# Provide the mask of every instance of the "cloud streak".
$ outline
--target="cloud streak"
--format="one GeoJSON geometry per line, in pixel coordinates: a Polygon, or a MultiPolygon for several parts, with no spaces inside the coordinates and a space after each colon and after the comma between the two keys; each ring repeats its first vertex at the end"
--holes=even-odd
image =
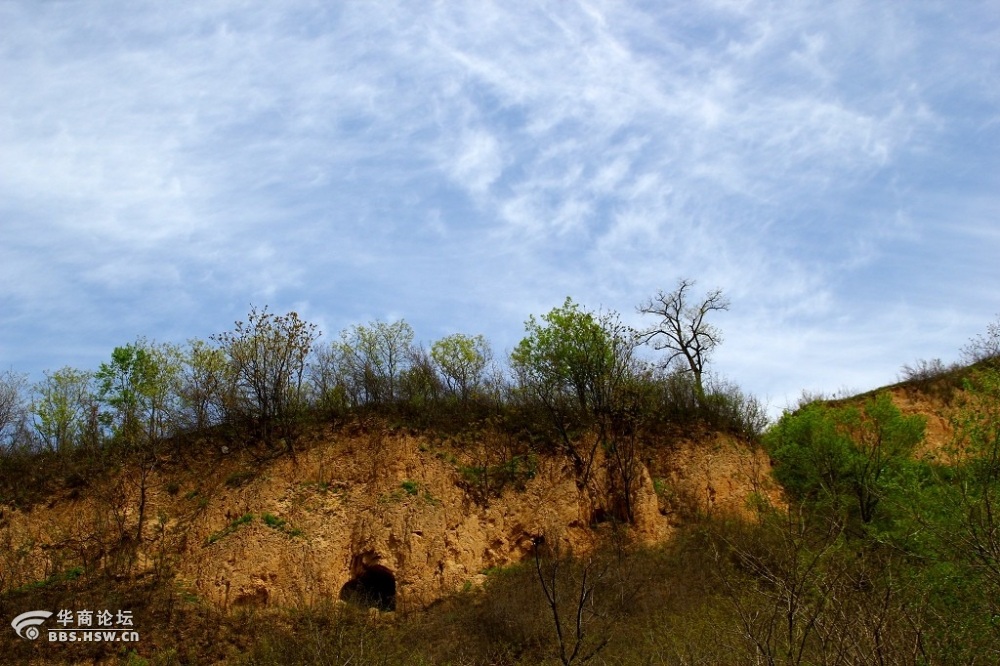
{"type": "Polygon", "coordinates": [[[501,348],[515,344],[525,317],[557,305],[567,293],[583,303],[631,312],[634,304],[683,275],[725,288],[734,301],[721,368],[752,389],[777,396],[847,373],[863,386],[881,382],[915,355],[949,356],[1000,308],[987,284],[995,279],[997,188],[1000,99],[1000,29],[987,2],[942,12],[932,4],[726,2],[688,3],[389,3],[332,5],[307,1],[251,6],[219,0],[188,6],[137,7],[132,3],[6,3],[0,13],[10,35],[0,47],[0,73],[9,92],[0,102],[0,278],[6,324],[0,347],[8,362],[29,371],[88,362],[138,334],[169,337],[208,336],[244,313],[250,302],[301,307],[335,328],[391,312],[408,318],[426,339],[457,330],[487,333],[501,348]],[[858,353],[833,348],[842,335],[858,353]]]}

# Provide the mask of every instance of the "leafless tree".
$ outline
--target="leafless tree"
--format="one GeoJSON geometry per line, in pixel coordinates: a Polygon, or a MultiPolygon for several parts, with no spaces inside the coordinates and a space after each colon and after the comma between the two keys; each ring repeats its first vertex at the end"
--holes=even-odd
{"type": "Polygon", "coordinates": [[[988,325],[985,333],[975,336],[961,349],[963,358],[967,363],[972,364],[986,360],[1000,357],[1000,315],[996,320],[988,325]]]}
{"type": "Polygon", "coordinates": [[[5,439],[12,439],[12,433],[24,422],[26,414],[26,403],[25,399],[26,381],[25,377],[12,371],[0,372],[0,444],[3,444],[5,439]]]}
{"type": "Polygon", "coordinates": [[[695,299],[691,293],[696,281],[681,278],[676,289],[668,293],[661,290],[638,307],[639,313],[655,315],[660,318],[659,322],[639,334],[641,342],[650,344],[656,349],[668,352],[664,365],[669,365],[678,359],[686,363],[694,377],[695,387],[699,401],[704,399],[703,372],[712,352],[723,341],[720,330],[706,320],[712,312],[728,310],[731,305],[720,289],[711,290],[701,299],[695,299]]]}
{"type": "MultiPolygon", "coordinates": [[[[255,423],[263,441],[270,445],[274,443],[278,430],[287,435],[304,402],[306,361],[319,334],[315,325],[301,320],[295,311],[281,317],[252,306],[247,322],[237,321],[235,331],[210,336],[223,349],[231,367],[230,371],[235,381],[235,412],[255,423]]],[[[286,451],[294,455],[291,438],[286,437],[286,451]]]]}
{"type": "Polygon", "coordinates": [[[593,658],[606,647],[610,639],[608,635],[599,632],[595,634],[591,625],[599,616],[594,603],[594,595],[596,588],[607,572],[607,565],[599,563],[592,557],[579,567],[574,567],[571,558],[562,558],[558,547],[551,548],[550,558],[543,558],[539,551],[546,546],[544,537],[536,537],[534,544],[534,556],[536,572],[552,616],[559,652],[560,661],[565,666],[575,663],[585,663],[593,658]],[[568,593],[562,590],[568,586],[568,593]]]}

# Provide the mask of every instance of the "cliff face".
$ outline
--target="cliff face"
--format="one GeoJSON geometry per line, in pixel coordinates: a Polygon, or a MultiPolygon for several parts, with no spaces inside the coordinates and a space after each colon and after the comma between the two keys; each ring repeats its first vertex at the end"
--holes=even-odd
{"type": "MultiPolygon", "coordinates": [[[[218,452],[183,465],[164,462],[148,477],[142,544],[131,568],[151,575],[166,572],[185,592],[223,608],[246,606],[292,606],[339,597],[383,609],[420,607],[484,578],[482,571],[528,558],[538,537],[578,553],[589,549],[609,529],[605,464],[598,458],[592,476],[580,487],[577,474],[563,457],[539,456],[521,481],[492,494],[476,492],[461,468],[469,463],[469,452],[418,436],[379,430],[360,434],[327,433],[295,456],[254,463],[244,452],[218,452]]],[[[25,512],[6,509],[0,532],[8,589],[43,579],[72,566],[120,566],[126,554],[111,545],[136,526],[140,479],[136,472],[128,470],[25,512]]],[[[765,456],[726,436],[712,435],[703,441],[678,441],[642,461],[635,494],[633,538],[647,542],[664,540],[689,512],[741,512],[754,492],[780,502],[765,456]]]]}

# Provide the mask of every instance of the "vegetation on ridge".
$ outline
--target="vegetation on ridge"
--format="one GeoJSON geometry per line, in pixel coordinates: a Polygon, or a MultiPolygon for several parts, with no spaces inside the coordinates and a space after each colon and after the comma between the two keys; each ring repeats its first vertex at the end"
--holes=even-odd
{"type": "MultiPolygon", "coordinates": [[[[69,368],[50,374],[30,394],[23,379],[8,372],[0,383],[0,513],[13,506],[28,509],[48,493],[96,492],[95,476],[135,485],[138,506],[122,506],[111,486],[105,499],[115,538],[97,553],[80,543],[52,547],[59,566],[29,585],[12,579],[23,543],[0,547],[0,616],[11,617],[28,608],[131,606],[147,631],[144,642],[124,651],[111,644],[62,646],[59,653],[2,633],[0,645],[11,659],[104,660],[110,663],[366,664],[631,664],[913,664],[1000,662],[1000,381],[993,326],[966,350],[969,368],[917,363],[921,375],[896,388],[926,396],[950,425],[947,445],[932,455],[918,455],[928,424],[922,415],[903,412],[887,390],[837,402],[808,402],[767,428],[758,404],[734,388],[697,380],[695,367],[659,366],[636,352],[646,334],[624,327],[614,313],[592,313],[569,300],[540,318],[530,318],[506,373],[490,365],[492,354],[482,337],[452,336],[422,351],[404,322],[353,327],[330,345],[318,345],[315,330],[292,313],[281,318],[256,309],[235,331],[181,348],[140,340],[120,348],[93,374],[69,368]],[[599,461],[612,481],[605,499],[610,520],[602,547],[584,554],[564,551],[556,534],[538,535],[527,561],[488,573],[485,582],[420,611],[375,614],[335,603],[305,603],[295,608],[230,611],[209,607],[173,583],[171,553],[151,548],[163,535],[142,518],[145,483],[171,461],[222,446],[243,448],[262,470],[273,458],[301,453],[310,430],[329,422],[345,427],[374,417],[483,444],[482,464],[458,469],[458,476],[483,499],[532,472],[534,456],[560,456],[582,481],[599,461]],[[714,515],[692,516],[669,544],[639,547],[629,531],[635,475],[664,430],[687,434],[706,427],[727,429],[765,448],[785,493],[785,505],[773,506],[763,494],[753,498],[749,519],[714,515]],[[143,551],[161,554],[141,567],[137,556],[143,551]]],[[[247,514],[233,518],[212,543],[255,521],[247,514]]],[[[261,513],[259,524],[280,532],[288,528],[280,517],[261,513]]],[[[407,479],[396,488],[404,498],[421,494],[420,483],[407,479]]],[[[703,361],[712,345],[701,340],[703,361]]]]}

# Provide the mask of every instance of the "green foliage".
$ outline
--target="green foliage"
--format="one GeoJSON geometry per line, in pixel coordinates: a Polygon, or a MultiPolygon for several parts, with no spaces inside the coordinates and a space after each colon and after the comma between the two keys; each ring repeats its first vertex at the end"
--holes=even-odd
{"type": "Polygon", "coordinates": [[[313,407],[326,417],[338,417],[350,408],[346,371],[342,364],[344,353],[339,342],[314,345],[311,359],[308,365],[310,399],[313,407]]]}
{"type": "Polygon", "coordinates": [[[459,466],[458,471],[467,487],[478,495],[480,499],[485,499],[491,496],[499,495],[505,488],[510,486],[522,491],[527,482],[534,478],[537,472],[538,464],[537,456],[531,455],[515,455],[509,459],[494,465],[464,466],[459,466]]]}
{"type": "Polygon", "coordinates": [[[35,399],[32,405],[35,432],[51,450],[64,452],[82,443],[87,439],[93,440],[98,436],[96,419],[97,411],[97,401],[92,373],[65,367],[52,373],[46,372],[44,380],[34,387],[35,399]],[[89,439],[84,436],[90,434],[89,439]]]}
{"type": "Polygon", "coordinates": [[[835,407],[813,402],[795,413],[786,413],[764,438],[775,464],[775,476],[794,498],[825,509],[842,518],[858,518],[864,525],[874,520],[876,510],[915,447],[923,438],[925,420],[919,416],[904,416],[893,404],[888,393],[880,393],[860,407],[851,405],[835,407]]]}
{"type": "Polygon", "coordinates": [[[206,546],[211,545],[234,532],[241,526],[252,522],[254,515],[248,513],[234,520],[223,529],[210,535],[206,540],[205,544],[206,546]]]}
{"type": "Polygon", "coordinates": [[[263,523],[267,526],[290,537],[294,538],[303,535],[302,531],[298,529],[291,529],[286,520],[265,512],[261,517],[263,523]]]}
{"type": "Polygon", "coordinates": [[[526,322],[527,335],[511,354],[511,363],[523,392],[543,406],[561,441],[561,447],[575,465],[580,487],[587,484],[599,447],[606,451],[612,485],[612,503],[622,505],[623,519],[633,521],[633,501],[639,475],[640,428],[650,406],[648,368],[633,357],[638,343],[635,331],[621,323],[616,313],[597,315],[583,310],[568,297],[563,306],[552,310],[539,321],[532,317],[526,322]],[[588,443],[582,435],[588,431],[593,434],[588,443]]]}
{"type": "Polygon", "coordinates": [[[339,364],[351,402],[356,406],[364,404],[389,404],[397,400],[401,375],[409,367],[414,336],[413,328],[403,320],[392,322],[375,321],[367,326],[356,325],[342,332],[340,342],[337,346],[339,353],[339,364]]]}
{"type": "Polygon", "coordinates": [[[29,590],[46,588],[58,585],[67,582],[73,581],[84,575],[84,568],[81,566],[74,566],[60,572],[55,573],[44,579],[33,582],[16,589],[12,592],[24,592],[29,590]]]}
{"type": "Polygon", "coordinates": [[[274,514],[266,513],[262,515],[262,522],[269,527],[280,530],[285,526],[286,522],[285,520],[273,515],[274,514]]]}
{"type": "Polygon", "coordinates": [[[597,316],[581,308],[568,297],[563,305],[542,316],[540,323],[533,315],[525,324],[527,334],[511,354],[511,363],[522,384],[543,401],[552,405],[568,400],[575,403],[581,414],[591,413],[606,405],[613,385],[622,380],[623,364],[631,359],[632,339],[629,329],[620,325],[614,315],[597,316]]]}
{"type": "Polygon", "coordinates": [[[461,334],[454,334],[437,341],[431,346],[431,357],[445,381],[448,390],[464,401],[482,385],[483,375],[492,355],[489,344],[483,335],[472,336],[461,334]]]}
{"type": "Polygon", "coordinates": [[[224,482],[227,487],[235,489],[241,487],[256,477],[256,472],[252,470],[242,470],[229,474],[224,482]]]}
{"type": "Polygon", "coordinates": [[[441,394],[441,382],[431,359],[425,350],[420,347],[411,346],[408,365],[400,374],[396,399],[406,404],[413,410],[430,410],[441,394]]]}
{"type": "Polygon", "coordinates": [[[101,414],[102,423],[110,428],[115,440],[131,447],[152,445],[173,433],[176,423],[173,417],[175,412],[178,381],[181,369],[179,351],[175,346],[163,344],[157,345],[140,338],[137,342],[113,349],[110,362],[102,363],[94,376],[100,399],[108,408],[101,414]]]}
{"type": "Polygon", "coordinates": [[[229,389],[233,383],[225,350],[198,339],[191,339],[184,350],[179,393],[181,407],[182,427],[196,431],[221,423],[226,417],[227,401],[231,403],[231,395],[229,389]]]}
{"type": "Polygon", "coordinates": [[[734,384],[712,379],[699,405],[696,396],[688,416],[696,415],[705,423],[717,429],[730,432],[752,442],[757,441],[766,429],[769,419],[765,405],[754,396],[747,394],[734,384]]]}
{"type": "Polygon", "coordinates": [[[954,417],[955,444],[954,453],[959,459],[953,474],[955,493],[948,498],[952,501],[950,515],[959,516],[959,520],[941,524],[940,530],[947,533],[952,546],[957,544],[972,555],[970,565],[986,586],[993,613],[1000,617],[1000,418],[1000,370],[993,368],[982,368],[971,376],[966,385],[967,397],[954,417]]]}

